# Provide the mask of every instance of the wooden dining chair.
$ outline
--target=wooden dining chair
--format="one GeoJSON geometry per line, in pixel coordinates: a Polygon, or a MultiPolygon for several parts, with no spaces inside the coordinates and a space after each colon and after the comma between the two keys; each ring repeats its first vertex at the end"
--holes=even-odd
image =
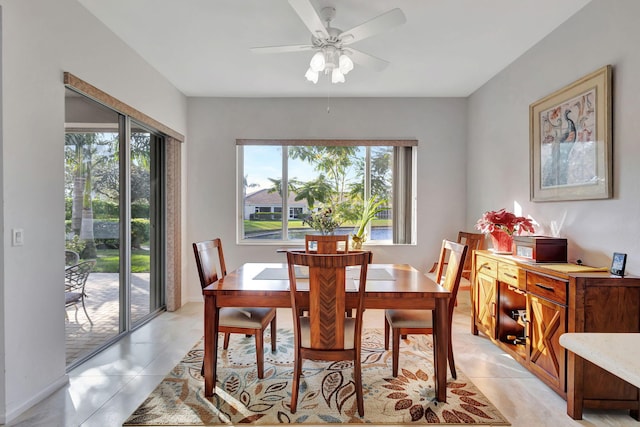
{"type": "MultiPolygon", "coordinates": [[[[460,290],[470,290],[471,286],[472,254],[472,250],[480,250],[484,248],[485,239],[485,235],[481,233],[472,233],[460,231],[457,237],[457,243],[467,245],[468,248],[462,273],[460,284],[460,290]]],[[[439,262],[435,262],[430,270],[425,274],[433,280],[436,281],[436,270],[439,262]]],[[[456,299],[455,305],[457,305],[457,297],[456,299]]]]}
{"type": "Polygon", "coordinates": [[[310,254],[291,251],[287,253],[292,311],[294,315],[294,346],[295,350],[291,405],[291,412],[296,413],[301,372],[303,359],[334,361],[343,360],[354,360],[354,379],[358,412],[360,416],[364,416],[364,409],[361,370],[361,340],[367,270],[370,252],[353,252],[346,254],[310,254]],[[360,266],[358,297],[355,318],[344,317],[346,290],[356,282],[346,278],[346,266],[360,266]],[[297,280],[294,266],[307,266],[309,270],[308,289],[297,280]],[[306,317],[298,315],[303,298],[309,303],[309,313],[306,317]]]}
{"type": "Polygon", "coordinates": [[[472,265],[472,257],[471,255],[473,250],[479,250],[484,249],[485,235],[481,233],[472,233],[460,231],[458,234],[457,243],[467,245],[468,249],[467,250],[468,253],[465,260],[462,272],[462,278],[469,280],[471,275],[472,265]]]}
{"type": "MultiPolygon", "coordinates": [[[[341,254],[349,252],[349,235],[305,235],[305,253],[328,254],[341,254]]],[[[346,309],[345,313],[348,317],[352,317],[353,313],[351,309],[346,309]]]]}
{"type": "Polygon", "coordinates": [[[349,235],[311,235],[307,234],[305,237],[305,250],[307,253],[328,254],[347,253],[349,250],[349,235]]]}
{"type": "MultiPolygon", "coordinates": [[[[465,261],[462,273],[462,278],[470,281],[472,259],[471,254],[473,250],[479,250],[484,249],[485,235],[481,233],[471,233],[462,231],[458,231],[457,243],[467,245],[469,254],[465,261]]],[[[435,275],[438,264],[436,260],[428,272],[431,277],[435,279],[435,275]]]]}
{"type": "MultiPolygon", "coordinates": [[[[219,310],[218,332],[224,333],[223,349],[228,349],[230,333],[238,333],[255,336],[258,378],[262,379],[264,375],[264,344],[263,335],[266,328],[270,323],[271,331],[271,352],[276,351],[276,308],[236,308],[226,307],[219,310]]],[[[227,275],[221,241],[218,237],[212,240],[192,243],[202,289],[227,275]],[[220,277],[216,268],[216,258],[220,268],[220,277]]]]}
{"type": "MultiPolygon", "coordinates": [[[[457,378],[453,354],[451,328],[454,309],[464,263],[467,253],[467,246],[446,240],[443,240],[440,256],[436,272],[436,281],[451,292],[448,308],[449,338],[448,359],[452,377],[457,378]]],[[[433,310],[387,309],[385,313],[385,349],[389,350],[389,335],[391,329],[393,337],[392,358],[392,373],[395,378],[398,374],[398,367],[400,336],[415,334],[433,334],[433,310]]]]}

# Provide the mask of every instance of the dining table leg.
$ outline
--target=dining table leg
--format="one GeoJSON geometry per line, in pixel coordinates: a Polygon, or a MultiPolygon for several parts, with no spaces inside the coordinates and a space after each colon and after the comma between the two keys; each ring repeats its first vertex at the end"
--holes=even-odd
{"type": "Polygon", "coordinates": [[[448,322],[448,312],[449,298],[436,298],[435,316],[434,345],[434,356],[435,384],[436,397],[439,402],[446,402],[447,366],[450,335],[450,330],[448,322]]]}
{"type": "Polygon", "coordinates": [[[214,395],[217,369],[218,328],[219,316],[219,308],[217,307],[215,294],[205,295],[204,320],[204,357],[203,364],[204,368],[205,396],[209,397],[214,395]]]}

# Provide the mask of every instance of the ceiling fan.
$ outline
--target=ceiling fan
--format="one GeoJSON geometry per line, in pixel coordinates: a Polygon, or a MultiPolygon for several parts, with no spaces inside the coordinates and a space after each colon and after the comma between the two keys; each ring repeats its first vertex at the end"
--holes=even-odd
{"type": "Polygon", "coordinates": [[[395,8],[346,31],[331,26],[331,22],[335,16],[336,10],[332,7],[324,7],[318,14],[309,0],[289,0],[289,3],[303,22],[311,32],[311,44],[257,47],[251,48],[251,52],[262,53],[280,53],[304,51],[316,51],[310,62],[310,66],[305,75],[310,82],[317,83],[319,74],[331,75],[332,84],[346,81],[344,76],[353,68],[355,63],[380,71],[387,66],[389,62],[351,47],[351,44],[407,22],[402,10],[395,8]]]}

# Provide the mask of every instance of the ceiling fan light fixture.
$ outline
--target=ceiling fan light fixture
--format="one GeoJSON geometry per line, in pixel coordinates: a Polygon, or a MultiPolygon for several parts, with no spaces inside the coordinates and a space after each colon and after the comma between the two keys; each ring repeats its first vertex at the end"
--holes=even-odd
{"type": "Polygon", "coordinates": [[[324,55],[325,59],[325,70],[330,71],[338,67],[339,55],[339,51],[333,46],[326,46],[323,50],[324,55]]]}
{"type": "Polygon", "coordinates": [[[305,74],[305,78],[309,81],[315,84],[317,83],[318,79],[318,72],[314,71],[310,68],[309,68],[305,74]]]}
{"type": "Polygon", "coordinates": [[[332,72],[331,80],[333,84],[338,83],[343,83],[345,82],[345,78],[343,73],[341,72],[339,68],[334,68],[332,72]]]}
{"type": "Polygon", "coordinates": [[[348,72],[352,70],[354,67],[353,61],[349,57],[346,53],[342,53],[339,58],[339,66],[340,72],[344,75],[348,74],[348,72]]]}
{"type": "Polygon", "coordinates": [[[325,57],[323,52],[321,51],[317,51],[313,56],[310,62],[310,70],[311,70],[317,73],[324,70],[325,66],[325,57]]]}
{"type": "Polygon", "coordinates": [[[346,31],[333,27],[332,23],[337,10],[333,7],[324,7],[318,12],[314,4],[320,0],[288,0],[290,5],[311,33],[311,43],[298,45],[270,46],[251,48],[252,51],[260,53],[272,53],[310,51],[315,52],[310,61],[310,66],[304,76],[310,81],[316,83],[320,73],[331,78],[332,84],[345,82],[345,77],[354,67],[353,58],[360,65],[381,71],[390,63],[386,61],[348,46],[353,43],[370,37],[406,22],[406,18],[401,9],[397,8],[392,9],[346,31]]]}

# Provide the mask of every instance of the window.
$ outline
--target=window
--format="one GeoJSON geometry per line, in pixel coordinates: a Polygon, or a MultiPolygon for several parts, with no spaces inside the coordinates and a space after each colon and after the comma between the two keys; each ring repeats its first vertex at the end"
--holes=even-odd
{"type": "Polygon", "coordinates": [[[265,242],[300,241],[312,229],[305,220],[314,212],[328,211],[339,224],[335,234],[351,234],[358,225],[364,203],[372,199],[381,202],[381,209],[370,223],[366,232],[368,242],[403,244],[413,242],[414,227],[413,222],[415,178],[415,149],[417,142],[413,140],[237,140],[239,189],[238,219],[239,242],[265,242]],[[289,212],[285,217],[281,212],[289,212]]]}

